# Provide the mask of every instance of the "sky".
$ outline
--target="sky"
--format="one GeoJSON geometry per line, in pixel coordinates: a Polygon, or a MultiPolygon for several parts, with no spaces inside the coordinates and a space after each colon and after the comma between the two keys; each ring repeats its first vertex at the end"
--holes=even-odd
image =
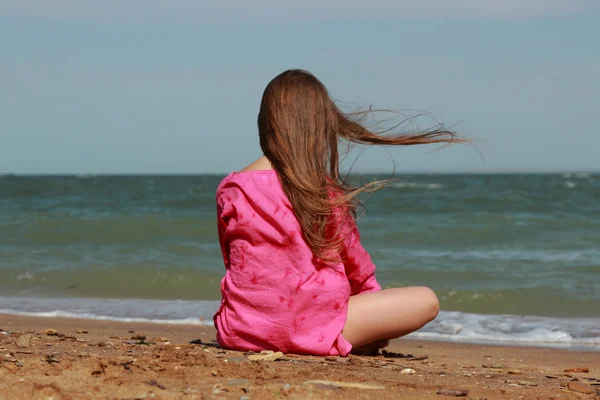
{"type": "Polygon", "coordinates": [[[600,171],[600,131],[596,122],[600,107],[600,2],[593,0],[318,0],[287,2],[279,0],[230,1],[159,0],[1,0],[0,5],[0,173],[34,174],[169,173],[225,173],[242,168],[261,155],[255,121],[263,89],[274,76],[291,67],[310,70],[326,85],[334,98],[349,108],[370,106],[430,115],[416,120],[423,130],[439,122],[472,139],[475,147],[458,145],[442,149],[434,146],[356,149],[348,157],[357,172],[472,172],[543,172],[600,171]]]}

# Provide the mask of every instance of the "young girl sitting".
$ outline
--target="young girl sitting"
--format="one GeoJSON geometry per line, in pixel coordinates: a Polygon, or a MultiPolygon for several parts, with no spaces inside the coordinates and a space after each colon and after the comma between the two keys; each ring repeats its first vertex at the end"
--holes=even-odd
{"type": "Polygon", "coordinates": [[[221,284],[222,302],[214,318],[218,341],[224,348],[254,351],[271,350],[297,354],[328,355],[347,355],[353,350],[384,347],[389,339],[400,337],[421,328],[437,316],[440,304],[433,291],[425,287],[394,288],[382,290],[375,277],[375,266],[361,244],[355,221],[359,193],[377,188],[377,182],[356,188],[347,184],[340,176],[338,146],[340,140],[362,144],[407,145],[460,141],[451,132],[440,129],[416,134],[387,136],[377,135],[350,119],[358,114],[344,115],[329,97],[326,87],[307,71],[288,70],[273,79],[265,89],[258,117],[259,138],[263,156],[239,172],[233,172],[222,181],[217,190],[218,231],[226,272],[221,284]]]}

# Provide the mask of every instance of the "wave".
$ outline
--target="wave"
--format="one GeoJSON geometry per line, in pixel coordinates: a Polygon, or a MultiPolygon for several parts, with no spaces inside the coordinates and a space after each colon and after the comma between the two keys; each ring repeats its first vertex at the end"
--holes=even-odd
{"type": "Polygon", "coordinates": [[[403,189],[407,188],[410,189],[431,189],[429,190],[441,189],[445,187],[444,185],[437,183],[427,183],[405,182],[398,182],[396,183],[391,184],[388,186],[392,188],[403,189]]]}
{"type": "MultiPolygon", "coordinates": [[[[588,349],[600,351],[600,318],[559,318],[511,315],[487,315],[470,313],[441,311],[436,320],[417,332],[410,334],[407,338],[465,342],[484,342],[496,344],[510,344],[533,345],[552,347],[584,347],[588,349]]],[[[132,322],[143,322],[169,324],[184,324],[204,326],[213,326],[212,318],[219,305],[219,301],[202,301],[123,299],[96,299],[0,297],[0,313],[53,318],[76,318],[132,322]]]]}
{"type": "Polygon", "coordinates": [[[0,309],[0,314],[15,315],[49,318],[62,318],[85,319],[107,321],[125,322],[146,323],[186,325],[213,326],[213,322],[214,321],[196,318],[172,319],[160,319],[138,318],[124,318],[108,316],[79,313],[74,313],[61,311],[41,312],[24,312],[8,309],[0,309]]]}
{"type": "Polygon", "coordinates": [[[212,325],[212,317],[216,311],[220,302],[205,300],[200,301],[176,300],[130,299],[108,298],[74,298],[70,297],[60,298],[34,297],[0,297],[0,313],[5,314],[45,317],[80,318],[85,319],[108,320],[131,322],[145,322],[177,324],[212,325]]]}
{"type": "Polygon", "coordinates": [[[504,343],[528,345],[540,345],[552,347],[587,347],[600,351],[600,319],[590,318],[550,318],[530,316],[502,315],[486,315],[456,312],[441,312],[439,317],[423,329],[408,336],[412,338],[450,341],[504,343]]]}
{"type": "Polygon", "coordinates": [[[586,263],[592,265],[600,265],[600,248],[551,249],[473,249],[457,250],[451,249],[447,250],[439,249],[382,248],[373,253],[382,256],[394,257],[396,260],[431,259],[440,259],[466,262],[479,260],[492,261],[496,262],[501,261],[522,262],[557,263],[561,262],[568,263],[586,263]]]}
{"type": "Polygon", "coordinates": [[[596,174],[591,173],[587,173],[583,172],[585,173],[562,173],[561,175],[562,177],[567,179],[572,178],[587,179],[591,178],[596,174]]]}

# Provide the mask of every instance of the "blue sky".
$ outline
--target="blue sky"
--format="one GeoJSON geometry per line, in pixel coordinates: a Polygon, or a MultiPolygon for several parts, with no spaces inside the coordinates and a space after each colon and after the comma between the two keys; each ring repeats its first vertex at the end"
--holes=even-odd
{"type": "MultiPolygon", "coordinates": [[[[350,0],[287,2],[268,0],[219,2],[135,0],[55,0],[4,0],[0,4],[0,173],[224,173],[241,168],[260,155],[256,127],[256,116],[263,88],[277,74],[288,68],[305,68],[318,75],[337,99],[361,106],[423,110],[463,134],[476,138],[480,153],[463,145],[432,152],[436,147],[368,148],[362,153],[355,167],[359,172],[388,171],[395,165],[397,172],[600,171],[600,132],[595,121],[600,107],[600,1],[501,0],[375,0],[369,3],[350,0]]],[[[419,119],[421,127],[431,126],[432,119],[419,119]]]]}

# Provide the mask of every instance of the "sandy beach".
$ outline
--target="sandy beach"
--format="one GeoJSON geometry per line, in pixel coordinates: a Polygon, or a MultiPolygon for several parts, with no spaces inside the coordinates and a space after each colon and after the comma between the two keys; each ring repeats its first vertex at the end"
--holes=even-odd
{"type": "Polygon", "coordinates": [[[174,325],[0,315],[0,399],[209,399],[329,398],[352,399],[565,399],[600,398],[600,353],[534,348],[405,340],[394,340],[386,353],[375,356],[323,357],[271,354],[250,354],[220,349],[214,343],[214,328],[189,325],[174,325]]]}

